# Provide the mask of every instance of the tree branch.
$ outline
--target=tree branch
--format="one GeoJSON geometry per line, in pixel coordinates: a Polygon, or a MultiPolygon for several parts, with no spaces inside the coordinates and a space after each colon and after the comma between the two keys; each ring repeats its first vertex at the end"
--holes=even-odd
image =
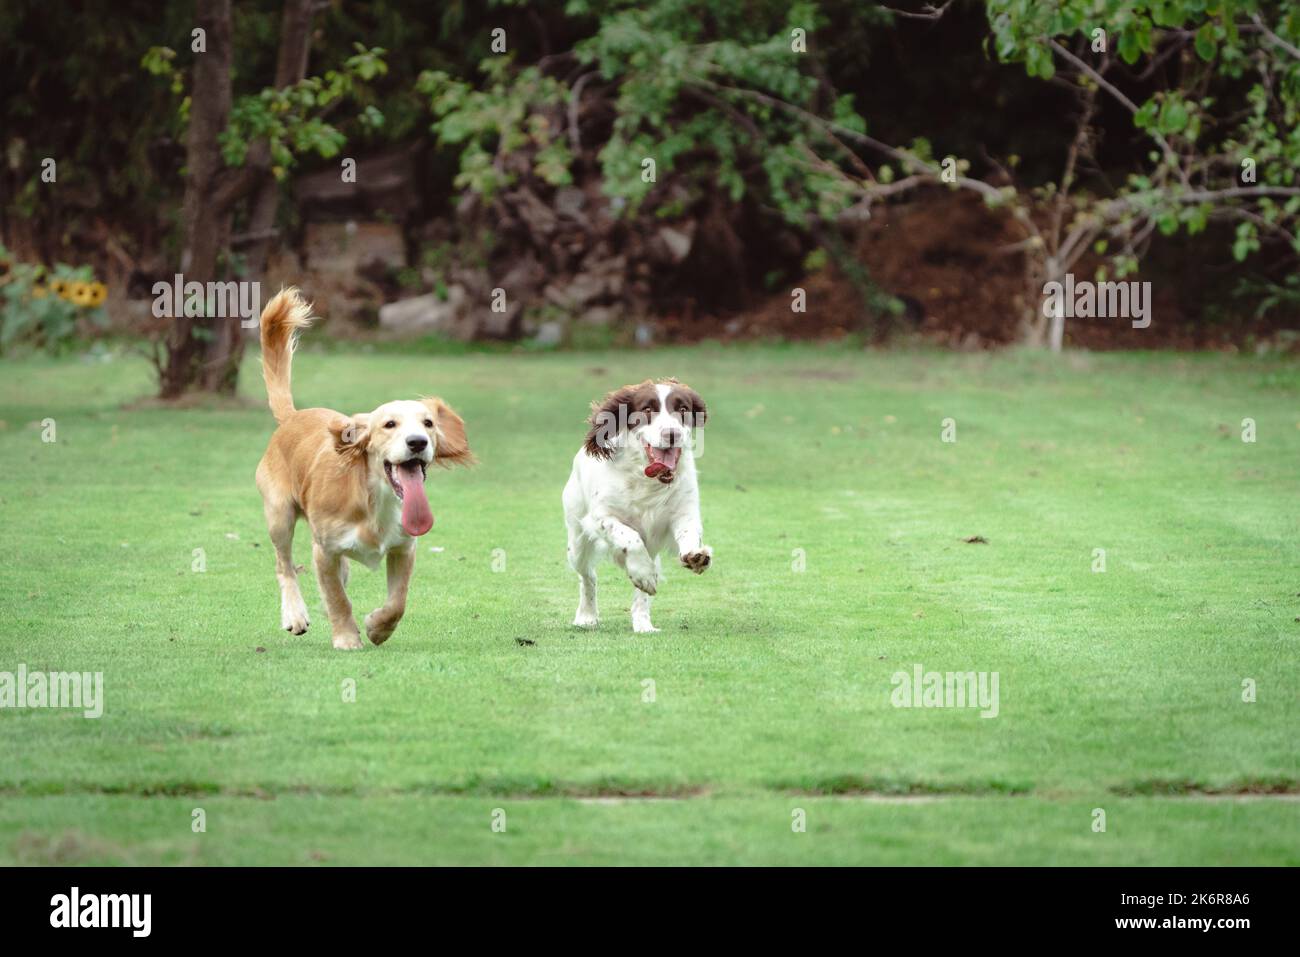
{"type": "Polygon", "coordinates": [[[939,8],[929,3],[919,12],[906,11],[884,6],[883,9],[897,16],[906,18],[933,21],[940,19],[952,4],[954,0],[947,0],[939,8]]]}
{"type": "Polygon", "coordinates": [[[1251,19],[1255,26],[1276,46],[1285,51],[1295,58],[1300,59],[1300,48],[1280,37],[1267,26],[1263,22],[1260,16],[1256,13],[1251,15],[1251,19]]]}
{"type": "MultiPolygon", "coordinates": [[[[1068,61],[1109,93],[1132,114],[1136,114],[1139,109],[1136,104],[1092,67],[1054,39],[1050,39],[1049,44],[1056,53],[1068,61]]],[[[1171,165],[1179,171],[1180,177],[1186,183],[1178,156],[1161,133],[1149,129],[1145,131],[1158,143],[1171,165]]]]}

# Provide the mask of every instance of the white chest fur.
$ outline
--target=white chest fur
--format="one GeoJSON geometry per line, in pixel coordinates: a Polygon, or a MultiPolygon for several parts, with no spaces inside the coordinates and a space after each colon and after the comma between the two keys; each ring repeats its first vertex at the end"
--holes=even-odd
{"type": "Polygon", "coordinates": [[[371,522],[352,525],[337,544],[337,550],[350,559],[360,562],[372,570],[376,569],[390,551],[411,540],[402,528],[400,521],[401,512],[400,505],[394,500],[378,507],[371,522]]]}

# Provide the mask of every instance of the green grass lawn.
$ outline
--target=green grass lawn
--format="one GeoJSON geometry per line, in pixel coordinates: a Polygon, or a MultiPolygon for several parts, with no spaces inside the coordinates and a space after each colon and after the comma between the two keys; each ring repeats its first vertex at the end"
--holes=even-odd
{"type": "MultiPolygon", "coordinates": [[[[301,638],[279,630],[278,590],[253,472],[272,429],[255,358],[244,368],[245,405],[180,409],[132,405],[152,389],[148,367],[136,359],[0,361],[0,671],[103,671],[106,703],[101,720],[49,709],[0,710],[0,863],[877,863],[1300,864],[1300,401],[1300,370],[1280,361],[1217,356],[870,353],[815,347],[702,348],[631,353],[427,356],[313,351],[309,337],[294,366],[297,403],[363,412],[388,399],[440,393],[465,417],[480,466],[429,477],[436,527],[421,541],[408,615],[386,646],[334,652],[314,580],[302,579],[314,624],[301,638]],[[671,373],[692,384],[711,406],[700,470],[705,531],[715,562],[702,578],[671,565],[654,607],[660,635],[634,636],[626,615],[632,588],[611,565],[601,568],[602,626],[591,634],[571,628],[578,586],[567,565],[560,499],[589,399],[625,382],[671,373]],[[893,707],[891,675],[923,669],[998,673],[998,717],[967,709],[893,707]],[[55,419],[57,442],[42,442],[42,420],[55,419]],[[1244,418],[1254,419],[1257,442],[1241,441],[1244,418]],[[955,420],[956,442],[940,441],[945,418],[955,420]],[[194,809],[206,812],[206,833],[191,830],[194,809]]],[[[382,601],[384,576],[354,565],[350,591],[359,618],[382,601]]],[[[297,556],[310,567],[310,533],[299,525],[297,556]]]]}

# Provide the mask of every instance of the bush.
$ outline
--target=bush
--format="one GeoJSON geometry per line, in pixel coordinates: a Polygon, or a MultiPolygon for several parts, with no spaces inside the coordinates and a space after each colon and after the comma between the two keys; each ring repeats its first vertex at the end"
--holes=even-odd
{"type": "Polygon", "coordinates": [[[51,270],[41,264],[22,263],[17,260],[0,244],[0,355],[23,342],[53,352],[60,351],[76,334],[81,319],[101,328],[108,323],[103,307],[107,292],[105,285],[95,279],[91,267],[56,263],[51,270]]]}

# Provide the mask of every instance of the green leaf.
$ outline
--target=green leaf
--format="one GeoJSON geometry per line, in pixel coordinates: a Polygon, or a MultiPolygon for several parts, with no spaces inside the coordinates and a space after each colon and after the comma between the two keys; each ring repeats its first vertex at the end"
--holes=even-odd
{"type": "Polygon", "coordinates": [[[1159,124],[1160,130],[1165,133],[1172,134],[1180,133],[1188,126],[1189,114],[1186,104],[1177,99],[1172,98],[1167,100],[1161,110],[1159,124]]]}
{"type": "Polygon", "coordinates": [[[1213,60],[1217,51],[1217,32],[1213,23],[1206,22],[1195,34],[1195,50],[1202,60],[1209,61],[1213,60]]]}
{"type": "Polygon", "coordinates": [[[1118,48],[1119,53],[1124,62],[1130,65],[1136,63],[1141,54],[1141,45],[1138,35],[1132,31],[1126,31],[1121,37],[1118,48]]]}

